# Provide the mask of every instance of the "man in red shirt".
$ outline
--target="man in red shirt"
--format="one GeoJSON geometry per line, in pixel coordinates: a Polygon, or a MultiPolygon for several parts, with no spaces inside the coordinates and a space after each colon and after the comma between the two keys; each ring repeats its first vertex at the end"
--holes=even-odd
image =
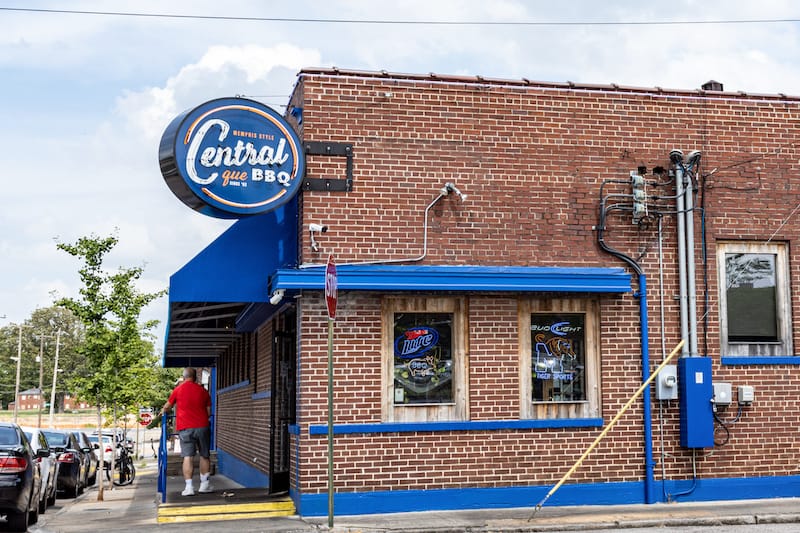
{"type": "Polygon", "coordinates": [[[193,458],[195,453],[199,453],[200,486],[198,492],[205,493],[214,491],[209,481],[210,469],[210,429],[209,419],[211,411],[211,400],[209,394],[203,386],[197,383],[197,374],[194,368],[188,367],[183,370],[183,381],[172,392],[162,410],[162,414],[171,410],[175,405],[176,417],[175,428],[178,432],[181,445],[181,454],[183,458],[182,469],[185,481],[185,488],[181,494],[185,496],[191,496],[195,494],[192,478],[193,474],[193,458]]]}

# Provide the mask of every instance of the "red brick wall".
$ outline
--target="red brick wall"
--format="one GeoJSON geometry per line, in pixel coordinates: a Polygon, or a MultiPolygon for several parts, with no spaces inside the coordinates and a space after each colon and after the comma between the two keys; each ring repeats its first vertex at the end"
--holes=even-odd
{"type": "MultiPolygon", "coordinates": [[[[303,262],[320,263],[333,251],[338,262],[410,259],[422,253],[423,211],[447,180],[470,196],[464,203],[451,196],[440,201],[431,212],[426,264],[571,266],[624,266],[598,248],[595,231],[602,180],[624,179],[640,165],[669,167],[670,149],[703,150],[703,172],[718,171],[703,179],[708,253],[708,315],[699,321],[701,350],[714,358],[714,380],[755,386],[756,401],[733,427],[729,444],[698,456],[700,477],[795,475],[800,454],[797,450],[800,372],[793,366],[720,366],[715,247],[717,239],[769,239],[790,242],[791,287],[800,286],[800,268],[795,243],[800,217],[787,219],[800,200],[800,159],[793,144],[798,137],[798,102],[736,96],[713,98],[692,93],[556,90],[550,88],[306,74],[294,97],[303,104],[304,140],[354,142],[354,187],[351,193],[302,192],[302,228],[312,221],[329,225],[329,233],[319,236],[320,252],[312,252],[307,231],[301,231],[303,262]]],[[[546,484],[558,480],[600,432],[598,428],[361,435],[336,437],[337,488],[348,491],[546,484]]],[[[519,411],[516,300],[514,295],[475,295],[469,297],[470,412],[473,420],[514,419],[519,411]]],[[[380,422],[380,295],[340,291],[336,330],[336,423],[380,422]]],[[[309,425],[326,423],[327,342],[322,294],[306,293],[299,301],[300,331],[298,489],[311,492],[326,490],[326,438],[308,436],[309,425]]],[[[608,244],[640,260],[648,277],[651,359],[659,362],[662,336],[669,351],[679,340],[675,222],[669,215],[663,219],[664,287],[659,287],[658,237],[655,226],[639,232],[626,218],[609,219],[608,244]],[[660,324],[661,293],[665,310],[663,333],[660,324]]],[[[641,383],[638,300],[629,295],[601,299],[601,409],[608,422],[641,383]]],[[[634,481],[644,477],[642,406],[638,401],[572,478],[576,481],[634,481]]],[[[665,465],[668,478],[691,476],[691,451],[679,447],[677,401],[663,404],[665,465]]],[[[308,176],[344,178],[344,159],[309,156],[308,176]]],[[[699,213],[696,226],[697,250],[698,316],[704,313],[699,213]]],[[[654,402],[653,429],[655,459],[659,460],[661,418],[654,402]]],[[[794,321],[800,319],[800,303],[794,303],[794,321]]]]}
{"type": "Polygon", "coordinates": [[[267,324],[253,334],[244,335],[241,342],[232,349],[233,353],[220,359],[219,366],[220,383],[217,401],[216,424],[217,447],[255,468],[267,474],[269,468],[268,444],[270,440],[269,427],[270,401],[269,397],[253,399],[254,394],[268,392],[270,383],[269,364],[271,356],[271,327],[267,324]]]}

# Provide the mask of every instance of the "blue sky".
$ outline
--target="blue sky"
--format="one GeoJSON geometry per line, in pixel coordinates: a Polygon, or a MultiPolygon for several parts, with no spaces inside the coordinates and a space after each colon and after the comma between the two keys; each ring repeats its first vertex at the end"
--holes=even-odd
{"type": "MultiPolygon", "coordinates": [[[[20,322],[58,296],[77,296],[77,262],[55,248],[55,241],[73,242],[81,236],[118,234],[121,242],[109,260],[109,266],[146,266],[141,290],[166,289],[169,277],[232,223],[208,218],[185,207],[166,187],[158,169],[157,146],[164,127],[179,113],[212,98],[245,94],[282,110],[301,67],[337,66],[341,68],[417,73],[436,73],[693,89],[712,78],[724,83],[726,90],[800,95],[798,23],[689,25],[461,26],[340,24],[210,20],[20,12],[0,9],[0,140],[4,190],[0,198],[0,314],[5,322],[20,322]]],[[[82,1],[0,0],[0,8],[21,8],[215,16],[330,19],[584,22],[800,19],[800,6],[791,1],[574,1],[555,3],[547,1],[399,0],[390,3],[361,0],[271,2],[243,1],[82,1]]],[[[148,308],[144,318],[166,320],[166,298],[148,308]]]]}

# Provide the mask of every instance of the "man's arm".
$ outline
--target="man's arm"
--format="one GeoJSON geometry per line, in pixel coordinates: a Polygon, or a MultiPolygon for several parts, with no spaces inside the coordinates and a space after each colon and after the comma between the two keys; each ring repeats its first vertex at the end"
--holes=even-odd
{"type": "Polygon", "coordinates": [[[171,411],[172,408],[174,404],[172,403],[168,400],[163,406],[161,411],[161,415],[163,415],[171,411]]]}

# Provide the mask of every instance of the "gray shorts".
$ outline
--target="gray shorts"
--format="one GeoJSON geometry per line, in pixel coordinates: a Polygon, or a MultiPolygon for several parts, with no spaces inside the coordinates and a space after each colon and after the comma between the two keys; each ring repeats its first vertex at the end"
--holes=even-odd
{"type": "Polygon", "coordinates": [[[197,453],[204,458],[209,458],[210,454],[210,427],[204,427],[202,428],[186,428],[178,432],[181,445],[181,457],[192,457],[197,453]]]}

